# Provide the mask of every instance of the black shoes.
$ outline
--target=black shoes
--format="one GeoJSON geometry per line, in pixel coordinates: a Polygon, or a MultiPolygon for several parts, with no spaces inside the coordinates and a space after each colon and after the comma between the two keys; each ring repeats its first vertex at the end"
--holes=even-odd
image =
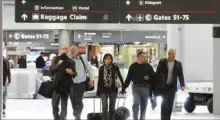
{"type": "Polygon", "coordinates": [[[7,112],[3,111],[3,117],[6,117],[6,113],[7,112]]]}

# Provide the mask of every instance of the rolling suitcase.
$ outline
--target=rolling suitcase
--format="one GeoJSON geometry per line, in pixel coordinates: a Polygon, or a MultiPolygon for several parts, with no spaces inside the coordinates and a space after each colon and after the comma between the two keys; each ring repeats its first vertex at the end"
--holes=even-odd
{"type": "Polygon", "coordinates": [[[95,112],[95,107],[96,109],[95,105],[96,107],[95,103],[95,99],[97,98],[94,98],[94,102],[93,104],[94,106],[93,107],[94,111],[93,109],[94,112],[93,113],[89,113],[87,116],[87,120],[102,120],[101,111],[102,108],[101,107],[102,106],[101,103],[101,99],[100,101],[100,112],[98,113],[95,112]]]}
{"type": "Polygon", "coordinates": [[[123,98],[123,106],[120,106],[119,108],[120,100],[120,96],[118,99],[116,112],[115,116],[115,120],[126,120],[130,117],[130,113],[129,109],[125,107],[126,96],[121,97],[123,98]]]}

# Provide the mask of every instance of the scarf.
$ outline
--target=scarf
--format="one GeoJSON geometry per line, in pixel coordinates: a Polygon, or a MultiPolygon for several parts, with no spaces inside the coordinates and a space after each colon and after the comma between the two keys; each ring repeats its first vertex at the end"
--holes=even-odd
{"type": "Polygon", "coordinates": [[[110,65],[104,65],[104,86],[107,87],[111,88],[112,84],[112,66],[110,65]]]}

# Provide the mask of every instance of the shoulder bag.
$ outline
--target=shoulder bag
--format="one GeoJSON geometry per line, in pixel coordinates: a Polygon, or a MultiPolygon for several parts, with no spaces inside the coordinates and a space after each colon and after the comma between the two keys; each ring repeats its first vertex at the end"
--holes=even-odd
{"type": "Polygon", "coordinates": [[[89,91],[93,91],[94,89],[94,87],[91,87],[89,86],[90,78],[88,71],[88,69],[87,69],[84,61],[82,57],[83,56],[79,56],[80,59],[84,67],[85,72],[86,76],[85,86],[85,90],[86,92],[89,91]]]}

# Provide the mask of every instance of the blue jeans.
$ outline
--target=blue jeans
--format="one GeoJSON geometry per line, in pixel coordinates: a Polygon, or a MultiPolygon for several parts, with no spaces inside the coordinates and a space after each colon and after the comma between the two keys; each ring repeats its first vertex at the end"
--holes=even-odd
{"type": "Polygon", "coordinates": [[[6,104],[7,96],[7,86],[4,86],[3,91],[3,110],[7,109],[6,108],[6,104]]]}
{"type": "Polygon", "coordinates": [[[132,86],[133,102],[133,107],[132,105],[133,113],[133,118],[134,120],[138,120],[139,111],[140,109],[140,120],[145,120],[145,116],[148,102],[149,94],[149,87],[145,86],[145,87],[134,85],[132,86]]]}
{"type": "Polygon", "coordinates": [[[83,97],[85,90],[85,83],[80,83],[78,84],[73,84],[71,88],[71,92],[70,97],[72,105],[73,111],[74,111],[73,114],[76,120],[81,120],[81,114],[84,106],[83,103],[83,97]]]}

